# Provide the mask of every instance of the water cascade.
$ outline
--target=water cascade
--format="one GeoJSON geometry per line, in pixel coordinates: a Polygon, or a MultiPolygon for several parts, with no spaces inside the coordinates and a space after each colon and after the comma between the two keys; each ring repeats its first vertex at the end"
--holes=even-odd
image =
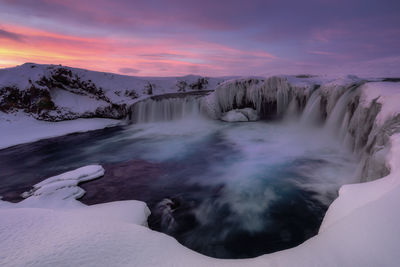
{"type": "Polygon", "coordinates": [[[160,100],[145,100],[133,105],[131,109],[131,122],[143,122],[166,121],[199,116],[208,117],[214,119],[220,119],[227,112],[235,109],[254,108],[261,119],[276,120],[300,117],[299,122],[305,124],[322,125],[328,133],[341,139],[360,159],[360,176],[367,180],[379,178],[382,173],[388,173],[387,169],[382,162],[381,156],[377,160],[372,154],[382,150],[378,147],[373,148],[376,144],[376,135],[382,134],[382,128],[375,124],[375,119],[380,109],[380,104],[375,102],[368,104],[360,103],[363,96],[360,87],[365,82],[351,75],[340,81],[335,81],[321,85],[315,82],[303,83],[290,83],[286,77],[271,77],[266,80],[252,78],[227,81],[219,85],[213,93],[203,96],[189,96],[185,98],[167,98],[160,100]],[[368,166],[381,170],[376,175],[372,168],[368,166]],[[382,166],[376,168],[375,160],[382,166]],[[370,135],[373,131],[374,135],[370,135]]]}
{"type": "Polygon", "coordinates": [[[189,96],[187,97],[171,98],[167,98],[159,100],[148,99],[139,102],[134,105],[131,109],[131,113],[130,120],[135,123],[153,122],[168,121],[177,120],[189,117],[196,117],[200,116],[200,102],[198,97],[189,96]]]}

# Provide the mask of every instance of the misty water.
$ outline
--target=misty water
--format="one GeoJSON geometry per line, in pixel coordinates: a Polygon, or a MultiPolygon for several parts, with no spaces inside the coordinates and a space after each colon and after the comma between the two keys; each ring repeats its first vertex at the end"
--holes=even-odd
{"type": "Polygon", "coordinates": [[[247,258],[296,246],[317,233],[323,217],[329,205],[337,196],[338,189],[342,184],[354,182],[354,172],[357,162],[350,152],[321,128],[293,122],[257,122],[227,123],[204,119],[136,124],[87,133],[70,135],[18,146],[0,151],[0,194],[7,200],[19,201],[19,194],[44,178],[88,164],[99,163],[107,170],[104,177],[81,185],[88,193],[80,200],[88,205],[119,200],[135,199],[145,201],[152,213],[148,221],[151,228],[171,235],[184,245],[206,255],[222,258],[247,258]]]}

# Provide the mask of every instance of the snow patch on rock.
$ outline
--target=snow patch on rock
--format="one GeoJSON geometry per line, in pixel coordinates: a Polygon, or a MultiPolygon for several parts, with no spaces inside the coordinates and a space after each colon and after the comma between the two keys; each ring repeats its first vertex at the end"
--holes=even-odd
{"type": "Polygon", "coordinates": [[[391,82],[370,82],[363,85],[362,89],[364,93],[363,102],[364,105],[370,105],[374,100],[381,104],[381,109],[376,119],[376,124],[381,125],[389,119],[394,117],[400,113],[400,101],[399,103],[400,96],[399,83],[391,82]]]}
{"type": "Polygon", "coordinates": [[[75,201],[84,195],[85,191],[78,186],[79,183],[95,179],[104,175],[104,169],[99,165],[89,165],[81,168],[48,178],[41,182],[33,186],[33,189],[21,195],[26,199],[17,204],[24,207],[53,207],[58,208],[62,206],[78,206],[83,205],[79,202],[75,201]]]}
{"type": "Polygon", "coordinates": [[[246,108],[242,109],[234,109],[227,112],[223,114],[222,115],[220,119],[223,121],[230,122],[239,122],[254,121],[258,120],[258,116],[257,111],[251,108],[246,108]]]}

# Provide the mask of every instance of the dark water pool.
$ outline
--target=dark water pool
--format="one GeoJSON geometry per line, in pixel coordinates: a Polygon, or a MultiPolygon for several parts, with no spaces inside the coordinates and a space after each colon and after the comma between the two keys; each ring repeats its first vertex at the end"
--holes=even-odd
{"type": "Polygon", "coordinates": [[[154,123],[113,128],[87,133],[70,135],[18,146],[0,151],[0,194],[5,200],[18,201],[20,193],[30,189],[32,185],[50,176],[89,164],[100,163],[107,170],[104,177],[80,185],[88,193],[80,200],[87,205],[119,200],[135,199],[145,201],[153,212],[148,221],[151,228],[173,236],[182,244],[201,253],[218,258],[247,258],[296,246],[317,233],[322,219],[328,206],[335,197],[339,186],[351,181],[355,163],[351,155],[317,129],[304,129],[299,126],[258,122],[229,124],[209,121],[180,121],[182,122],[154,123]]]}

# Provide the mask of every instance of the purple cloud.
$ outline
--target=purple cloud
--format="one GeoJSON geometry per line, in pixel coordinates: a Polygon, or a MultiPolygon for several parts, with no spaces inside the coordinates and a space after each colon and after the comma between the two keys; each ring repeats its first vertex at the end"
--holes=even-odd
{"type": "Polygon", "coordinates": [[[63,34],[111,39],[115,36],[146,45],[163,46],[180,45],[175,49],[156,52],[150,54],[132,51],[132,56],[148,61],[175,60],[198,64],[187,69],[203,69],[207,66],[218,64],[218,69],[225,73],[248,74],[267,72],[286,67],[288,71],[296,67],[300,73],[304,70],[319,71],[324,68],[331,69],[333,65],[342,65],[354,66],[362,62],[376,61],[380,58],[398,58],[400,43],[400,21],[398,13],[400,9],[400,0],[355,0],[351,1],[339,0],[309,0],[305,1],[289,0],[226,0],[214,1],[176,0],[164,1],[158,0],[140,1],[122,0],[110,1],[106,0],[90,1],[83,0],[59,1],[37,0],[4,0],[0,5],[0,23],[8,24],[13,23],[28,27],[34,27],[63,34]],[[218,50],[194,48],[194,44],[199,44],[229,47],[237,51],[264,52],[276,56],[274,60],[264,60],[260,53],[238,55],[233,59],[220,54],[218,50]],[[6,22],[2,17],[10,18],[6,22]]]}
{"type": "Polygon", "coordinates": [[[7,39],[20,42],[23,42],[23,36],[12,32],[1,29],[0,30],[0,39],[7,39]]]}
{"type": "Polygon", "coordinates": [[[140,70],[132,68],[126,67],[122,67],[124,68],[121,68],[117,71],[124,74],[132,74],[139,73],[140,71],[140,70]]]}

